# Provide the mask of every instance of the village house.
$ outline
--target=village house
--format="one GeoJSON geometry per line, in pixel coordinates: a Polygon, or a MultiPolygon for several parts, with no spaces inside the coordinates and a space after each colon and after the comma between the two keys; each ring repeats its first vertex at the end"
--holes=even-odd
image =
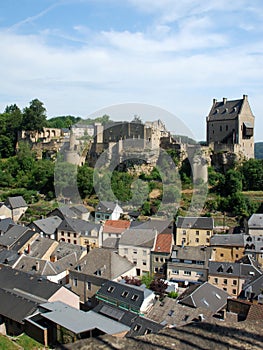
{"type": "Polygon", "coordinates": [[[60,217],[56,216],[53,216],[43,219],[36,220],[29,224],[29,226],[32,230],[37,232],[41,234],[41,236],[49,238],[55,240],[56,238],[56,232],[59,225],[61,224],[62,220],[60,217]]]}
{"type": "Polygon", "coordinates": [[[104,225],[103,230],[103,241],[104,241],[108,238],[120,238],[123,232],[130,227],[130,221],[124,220],[107,220],[104,225]]]}
{"type": "Polygon", "coordinates": [[[38,306],[44,302],[59,301],[63,302],[77,309],[79,308],[79,297],[75,294],[63,286],[51,282],[45,279],[16,270],[4,265],[0,265],[0,329],[4,330],[9,335],[17,335],[23,333],[25,330],[25,318],[35,313],[38,306]]]}
{"type": "Polygon", "coordinates": [[[209,217],[178,217],[176,223],[176,245],[181,246],[181,245],[190,246],[210,246],[210,238],[212,237],[214,228],[214,223],[213,218],[209,217]]]}
{"type": "Polygon", "coordinates": [[[122,235],[119,241],[119,254],[124,257],[125,257],[130,261],[136,266],[136,275],[141,276],[151,271],[151,252],[154,248],[156,243],[157,235],[157,231],[153,229],[127,229],[122,235]]]}
{"type": "Polygon", "coordinates": [[[244,254],[245,248],[245,235],[242,233],[238,234],[216,234],[211,237],[210,242],[210,246],[212,247],[212,251],[211,260],[220,262],[224,262],[226,261],[230,262],[234,262],[242,258],[244,254]]]}
{"type": "Polygon", "coordinates": [[[248,234],[251,235],[256,236],[263,235],[263,214],[254,214],[249,218],[248,223],[248,234]]]}
{"type": "Polygon", "coordinates": [[[124,280],[121,282],[108,281],[103,284],[96,294],[96,298],[100,301],[110,304],[115,305],[122,309],[134,312],[136,314],[144,315],[153,305],[155,300],[155,293],[148,289],[143,285],[139,287],[134,285],[126,284],[124,280]]]}
{"type": "Polygon", "coordinates": [[[31,230],[30,228],[19,225],[14,225],[16,226],[12,226],[1,236],[0,237],[0,246],[9,250],[11,249],[17,251],[18,253],[22,253],[28,250],[28,247],[32,241],[34,241],[39,235],[39,234],[31,230]]]}
{"type": "Polygon", "coordinates": [[[136,275],[136,267],[129,261],[125,258],[109,250],[101,248],[96,248],[92,250],[76,264],[70,270],[69,277],[69,282],[73,291],[80,296],[80,300],[83,304],[87,304],[89,306],[94,306],[94,296],[103,283],[109,280],[118,281],[124,276],[129,276],[131,277],[136,275]]]}
{"type": "Polygon", "coordinates": [[[245,254],[250,256],[255,260],[261,265],[263,266],[263,235],[246,235],[245,238],[245,254]]]}
{"type": "Polygon", "coordinates": [[[122,213],[123,215],[123,210],[118,204],[118,203],[106,201],[100,201],[95,210],[95,222],[99,222],[109,220],[119,220],[121,215],[122,213]]]}
{"type": "Polygon", "coordinates": [[[171,256],[173,244],[174,242],[172,233],[159,233],[157,237],[155,245],[152,251],[151,252],[151,274],[153,274],[157,277],[166,279],[167,277],[167,263],[169,260],[171,256]]]}
{"type": "Polygon", "coordinates": [[[171,258],[167,265],[167,279],[177,283],[184,288],[190,284],[200,284],[208,280],[208,263],[211,256],[211,251],[210,247],[202,246],[195,247],[189,246],[174,246],[172,252],[171,258]]]}
{"type": "Polygon", "coordinates": [[[66,216],[57,229],[57,240],[66,242],[85,247],[88,249],[92,249],[96,247],[101,247],[102,243],[102,234],[103,226],[100,224],[98,224],[79,219],[75,219],[67,217],[66,216]]]}
{"type": "Polygon", "coordinates": [[[28,208],[27,204],[22,196],[17,196],[15,197],[8,197],[2,206],[0,206],[0,217],[3,218],[10,218],[14,221],[17,222],[24,214],[28,208]]]}
{"type": "Polygon", "coordinates": [[[262,272],[256,264],[251,258],[246,257],[242,260],[234,263],[230,262],[220,262],[210,261],[209,263],[208,282],[217,287],[225,291],[230,295],[234,297],[238,297],[242,290],[243,285],[249,280],[253,278],[261,276],[262,272]]]}

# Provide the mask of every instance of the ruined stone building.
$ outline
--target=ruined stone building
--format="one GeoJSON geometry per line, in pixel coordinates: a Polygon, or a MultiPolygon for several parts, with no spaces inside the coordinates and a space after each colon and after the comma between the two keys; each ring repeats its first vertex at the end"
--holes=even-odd
{"type": "Polygon", "coordinates": [[[228,101],[226,97],[221,101],[213,100],[213,104],[209,113],[206,119],[207,127],[207,144],[215,153],[224,152],[228,152],[235,153],[240,158],[244,157],[248,159],[250,158],[254,158],[254,117],[249,104],[247,95],[243,95],[242,99],[228,101]]]}

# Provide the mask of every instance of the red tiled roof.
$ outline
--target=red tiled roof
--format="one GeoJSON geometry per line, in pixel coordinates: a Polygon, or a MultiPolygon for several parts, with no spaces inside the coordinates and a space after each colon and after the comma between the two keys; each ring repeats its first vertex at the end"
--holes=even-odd
{"type": "Polygon", "coordinates": [[[107,220],[105,223],[103,231],[106,233],[121,233],[123,232],[130,227],[130,221],[122,220],[107,220]]]}
{"type": "Polygon", "coordinates": [[[173,242],[173,238],[172,234],[165,234],[159,233],[161,234],[158,234],[156,242],[154,249],[154,252],[158,252],[169,253],[171,252],[173,242]]]}

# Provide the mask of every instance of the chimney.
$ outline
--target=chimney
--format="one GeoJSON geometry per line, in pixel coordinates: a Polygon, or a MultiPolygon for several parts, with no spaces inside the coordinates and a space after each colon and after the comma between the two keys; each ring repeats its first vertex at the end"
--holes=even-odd
{"type": "Polygon", "coordinates": [[[247,98],[248,96],[244,94],[243,96],[243,100],[247,100],[247,98]]]}
{"type": "Polygon", "coordinates": [[[39,261],[36,261],[35,268],[36,266],[36,271],[39,271],[39,261]]]}
{"type": "Polygon", "coordinates": [[[31,247],[30,244],[28,244],[27,253],[30,254],[31,247]]]}
{"type": "Polygon", "coordinates": [[[213,104],[216,104],[217,100],[217,99],[214,98],[213,100],[213,104]]]}
{"type": "Polygon", "coordinates": [[[223,98],[223,104],[225,105],[227,101],[227,98],[223,98]]]}

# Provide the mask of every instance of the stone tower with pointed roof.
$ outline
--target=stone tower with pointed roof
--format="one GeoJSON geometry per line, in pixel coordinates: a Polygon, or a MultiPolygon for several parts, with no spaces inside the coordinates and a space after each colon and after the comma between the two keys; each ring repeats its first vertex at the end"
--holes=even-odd
{"type": "Polygon", "coordinates": [[[206,119],[207,125],[207,143],[211,149],[212,148],[215,153],[224,152],[232,152],[239,156],[247,158],[247,159],[254,158],[254,116],[251,110],[248,100],[247,95],[243,95],[242,99],[228,101],[227,98],[223,98],[223,100],[219,102],[215,99],[213,99],[213,105],[206,119]]]}

